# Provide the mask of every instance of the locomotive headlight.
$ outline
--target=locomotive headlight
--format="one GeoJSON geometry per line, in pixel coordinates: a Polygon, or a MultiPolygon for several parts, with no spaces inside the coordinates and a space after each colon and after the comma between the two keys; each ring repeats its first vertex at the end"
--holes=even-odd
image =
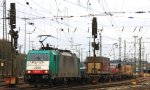
{"type": "Polygon", "coordinates": [[[48,70],[46,70],[45,73],[48,73],[48,70]]]}
{"type": "Polygon", "coordinates": [[[28,69],[27,73],[31,73],[30,69],[29,71],[28,69]]]}

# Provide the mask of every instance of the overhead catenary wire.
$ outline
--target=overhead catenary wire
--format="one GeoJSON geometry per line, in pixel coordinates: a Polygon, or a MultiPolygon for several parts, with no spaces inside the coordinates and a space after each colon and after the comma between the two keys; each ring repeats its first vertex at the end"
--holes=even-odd
{"type": "MultiPolygon", "coordinates": [[[[108,16],[106,15],[112,26],[113,28],[114,26],[114,25],[108,16]]],[[[98,2],[99,4],[104,11],[105,13],[106,11],[99,1],[98,2]]],[[[116,30],[115,28],[115,30],[116,32],[119,37],[120,37],[120,36],[116,30]]],[[[110,10],[108,8],[109,12],[110,14],[110,10]]],[[[112,18],[112,17],[111,16],[111,18],[112,18]]],[[[117,29],[118,29],[118,28],[117,27],[117,29]]]]}
{"type": "MultiPolygon", "coordinates": [[[[87,22],[88,20],[85,20],[85,24],[83,21],[84,20],[78,21],[75,20],[76,22],[77,23],[81,22],[81,24],[70,24],[70,23],[74,22],[73,19],[74,18],[81,18],[85,19],[88,18],[90,22],[90,18],[88,17],[97,16],[101,16],[100,14],[102,13],[98,12],[98,14],[93,14],[95,13],[90,14],[92,12],[97,12],[92,10],[93,9],[92,5],[92,3],[90,7],[86,7],[85,10],[88,8],[89,8],[89,11],[92,11],[88,14],[90,15],[86,14],[81,16],[79,15],[80,16],[71,15],[74,17],[68,18],[67,17],[69,16],[65,14],[63,15],[62,12],[59,18],[59,16],[54,17],[52,14],[50,14],[50,9],[49,11],[46,7],[45,9],[41,4],[40,7],[42,8],[37,9],[39,8],[32,7],[33,8],[30,11],[30,12],[33,11],[33,12],[34,13],[29,13],[28,11],[25,11],[25,17],[26,15],[28,16],[32,16],[29,18],[32,18],[36,24],[37,21],[39,23],[34,25],[37,26],[37,30],[46,33],[48,31],[52,31],[49,29],[50,30],[45,30],[49,28],[49,27],[53,27],[52,28],[52,30],[58,29],[58,27],[62,27],[57,24],[56,17],[59,23],[60,22],[59,24],[61,24],[63,29],[65,30],[61,33],[64,34],[65,38],[65,39],[68,43],[70,36],[73,36],[70,34],[75,34],[80,31],[84,33],[84,32],[88,32],[88,28],[89,27],[85,28],[78,25],[81,25],[83,22],[83,25],[87,26],[87,22]],[[64,20],[69,18],[69,25],[68,22],[62,21],[60,20],[61,16],[63,16],[65,17],[62,17],[64,20]],[[44,29],[41,27],[36,25],[40,24],[44,26],[44,29]],[[48,14],[50,15],[49,16],[47,16],[43,14],[48,14]],[[43,16],[46,18],[41,18],[39,17],[43,16]],[[34,11],[35,9],[39,10],[34,12],[34,11]],[[48,25],[50,26],[47,28],[45,28],[46,27],[48,26],[48,25]],[[69,29],[69,34],[68,31],[68,27],[69,29]],[[66,18],[65,15],[66,16],[67,16],[66,18]],[[38,18],[40,19],[37,19],[38,18]],[[53,23],[55,24],[52,24],[53,23]],[[56,24],[58,25],[55,25],[56,24]]],[[[121,32],[123,26],[124,26],[125,30],[122,31],[122,32],[127,30],[127,28],[131,28],[136,26],[139,27],[138,25],[131,26],[129,25],[130,26],[123,25],[117,25],[117,24],[116,22],[117,28],[118,26],[121,32]]],[[[103,5],[102,5],[103,7],[106,6],[105,11],[109,12],[107,13],[111,13],[113,12],[108,11],[107,6],[109,5],[105,5],[106,3],[107,2],[103,0],[103,5]]],[[[108,25],[104,23],[104,24],[100,22],[97,24],[102,25],[103,25],[104,29],[106,27],[113,27],[110,25],[108,25]]],[[[79,4],[76,4],[79,6],[83,4],[80,0],[78,0],[79,4]]],[[[24,0],[26,1],[33,2],[31,1],[36,2],[33,0],[29,1],[29,0],[24,0]]],[[[17,19],[19,19],[22,17],[18,16],[17,15],[17,19]]],[[[38,4],[37,2],[32,4],[34,4],[34,5],[38,4]]],[[[30,6],[25,5],[29,8],[31,8],[31,7],[32,6],[28,7],[30,6]]],[[[94,2],[90,0],[89,0],[85,0],[87,1],[94,2]]],[[[113,26],[114,24],[115,26],[114,21],[111,21],[113,22],[113,26]]],[[[111,17],[108,14],[109,18],[111,17]]],[[[91,29],[90,25],[89,28],[90,29],[91,29]]],[[[145,27],[144,25],[141,26],[145,27]]],[[[91,31],[89,32],[90,34],[91,32],[91,31]]],[[[20,3],[22,4],[21,1],[20,3]]],[[[67,12],[66,10],[65,13],[67,12]]],[[[21,11],[20,14],[21,16],[21,11]]],[[[111,16],[114,17],[116,16],[111,16]]],[[[129,17],[124,17],[127,18],[129,17]]],[[[110,37],[109,39],[111,40],[110,37]]],[[[90,23],[89,21],[88,23],[90,23]]],[[[148,28],[148,25],[147,26],[148,28]]]]}
{"type": "MultiPolygon", "coordinates": [[[[38,18],[38,17],[37,16],[37,18],[38,18]]],[[[42,17],[41,16],[41,18],[42,18],[42,17]]],[[[46,17],[46,19],[47,19],[47,18],[46,17]]]]}

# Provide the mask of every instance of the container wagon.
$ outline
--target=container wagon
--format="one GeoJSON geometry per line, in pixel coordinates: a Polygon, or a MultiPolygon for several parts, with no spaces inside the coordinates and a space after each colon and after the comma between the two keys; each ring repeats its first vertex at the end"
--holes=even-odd
{"type": "Polygon", "coordinates": [[[106,57],[95,57],[95,60],[94,57],[87,57],[86,60],[85,64],[86,66],[86,74],[90,76],[91,78],[93,74],[94,76],[96,74],[98,76],[98,80],[101,81],[105,81],[109,79],[110,75],[110,59],[106,57]],[[95,73],[94,70],[94,62],[95,64],[95,73]]]}

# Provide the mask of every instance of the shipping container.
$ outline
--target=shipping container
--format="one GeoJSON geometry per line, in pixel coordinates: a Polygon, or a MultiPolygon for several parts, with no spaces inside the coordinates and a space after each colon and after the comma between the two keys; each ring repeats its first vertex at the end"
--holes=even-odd
{"type": "Polygon", "coordinates": [[[111,74],[118,74],[119,73],[119,69],[118,69],[116,64],[110,64],[110,70],[111,74]]]}
{"type": "Polygon", "coordinates": [[[127,76],[133,75],[133,66],[129,65],[122,65],[121,70],[121,71],[123,75],[129,75],[127,76]]]}
{"type": "Polygon", "coordinates": [[[94,74],[94,64],[95,66],[95,73],[98,74],[108,74],[110,71],[110,59],[105,57],[94,57],[96,58],[92,57],[87,57],[86,60],[85,64],[87,68],[86,69],[86,73],[89,74],[94,74]]]}

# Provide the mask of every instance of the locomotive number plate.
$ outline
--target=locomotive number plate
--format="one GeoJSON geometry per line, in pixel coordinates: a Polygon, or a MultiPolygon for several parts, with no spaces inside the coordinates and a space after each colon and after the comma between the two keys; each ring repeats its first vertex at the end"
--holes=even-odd
{"type": "Polygon", "coordinates": [[[37,66],[38,67],[34,67],[34,69],[41,69],[41,67],[37,66]]]}

